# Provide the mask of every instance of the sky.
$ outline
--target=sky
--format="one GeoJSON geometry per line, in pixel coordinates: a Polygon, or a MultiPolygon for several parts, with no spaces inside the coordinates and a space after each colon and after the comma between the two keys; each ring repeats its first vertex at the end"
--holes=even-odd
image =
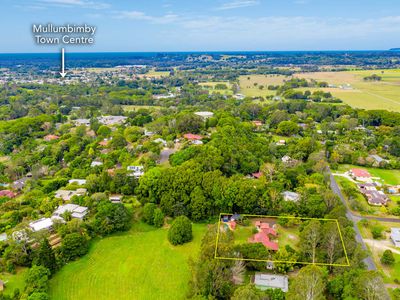
{"type": "Polygon", "coordinates": [[[118,52],[169,51],[263,51],[294,50],[382,50],[400,46],[400,0],[231,0],[60,0],[0,0],[0,53],[54,52],[62,46],[41,46],[35,44],[32,32],[32,24],[43,24],[52,23],[56,25],[73,24],[89,24],[97,27],[94,46],[65,46],[67,52],[118,52]]]}

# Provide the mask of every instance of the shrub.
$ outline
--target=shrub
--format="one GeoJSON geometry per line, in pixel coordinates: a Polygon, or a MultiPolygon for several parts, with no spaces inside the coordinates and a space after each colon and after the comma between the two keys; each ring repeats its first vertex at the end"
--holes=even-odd
{"type": "Polygon", "coordinates": [[[150,225],[153,225],[154,223],[154,213],[157,207],[156,204],[152,203],[147,203],[144,205],[142,218],[144,222],[150,225]]]}
{"type": "Polygon", "coordinates": [[[153,222],[154,226],[158,228],[162,227],[164,223],[164,215],[160,208],[156,208],[154,211],[154,215],[153,222]]]}
{"type": "Polygon", "coordinates": [[[371,232],[374,239],[378,239],[382,237],[383,227],[378,225],[376,225],[371,228],[371,232]]]}
{"type": "Polygon", "coordinates": [[[67,261],[73,260],[84,255],[88,252],[88,243],[86,238],[78,233],[70,233],[72,234],[67,234],[64,238],[62,242],[61,251],[63,258],[67,261]]]}
{"type": "Polygon", "coordinates": [[[391,250],[385,250],[380,260],[381,260],[381,263],[387,265],[393,265],[395,263],[395,259],[391,250]]]}
{"type": "Polygon", "coordinates": [[[173,222],[169,230],[168,235],[168,240],[169,240],[171,244],[176,245],[183,244],[192,240],[193,237],[192,232],[192,225],[189,219],[185,216],[178,216],[173,222]]]}

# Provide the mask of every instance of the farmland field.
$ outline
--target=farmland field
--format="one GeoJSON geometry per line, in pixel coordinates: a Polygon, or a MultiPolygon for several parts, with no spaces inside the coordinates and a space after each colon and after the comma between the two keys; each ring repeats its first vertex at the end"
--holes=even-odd
{"type": "Polygon", "coordinates": [[[268,85],[282,85],[285,79],[289,79],[289,77],[281,75],[243,75],[239,77],[240,92],[246,96],[251,97],[275,95],[275,91],[266,89],[268,85]],[[265,86],[262,90],[258,86],[265,86]]]}
{"type": "Polygon", "coordinates": [[[122,109],[125,111],[136,111],[140,109],[158,110],[161,109],[161,106],[157,106],[141,105],[122,105],[122,109]]]}
{"type": "Polygon", "coordinates": [[[232,85],[232,84],[227,81],[218,81],[212,82],[214,81],[210,81],[206,82],[203,82],[199,83],[199,85],[208,90],[210,94],[214,93],[218,93],[224,95],[232,95],[233,93],[231,89],[232,85]],[[226,85],[227,89],[220,89],[216,88],[216,84],[217,86],[218,84],[222,84],[226,85]]]}
{"type": "Polygon", "coordinates": [[[400,112],[400,69],[395,69],[393,70],[372,70],[337,72],[325,72],[303,73],[298,73],[293,76],[300,78],[314,79],[320,81],[325,81],[331,84],[338,85],[349,84],[351,89],[332,88],[326,89],[322,89],[330,92],[335,96],[341,99],[346,103],[353,107],[369,109],[386,109],[392,111],[396,111],[400,112]],[[382,81],[372,82],[367,82],[362,79],[373,74],[376,74],[382,77],[382,81]]]}
{"type": "Polygon", "coordinates": [[[205,231],[205,225],[193,224],[194,241],[182,246],[171,246],[167,241],[167,229],[157,229],[139,222],[128,232],[124,234],[114,235],[94,242],[88,255],[63,267],[50,282],[50,293],[51,299],[63,300],[70,299],[100,300],[109,299],[184,299],[188,288],[188,282],[190,275],[188,264],[188,257],[195,258],[199,252],[201,239],[205,231]]]}

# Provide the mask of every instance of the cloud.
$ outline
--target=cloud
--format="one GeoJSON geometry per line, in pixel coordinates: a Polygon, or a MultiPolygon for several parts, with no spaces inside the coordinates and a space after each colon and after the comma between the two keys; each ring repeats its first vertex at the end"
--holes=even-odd
{"type": "Polygon", "coordinates": [[[253,6],[260,4],[260,2],[256,0],[233,0],[235,1],[226,2],[221,5],[222,6],[217,7],[217,10],[228,10],[232,9],[248,7],[253,6]]]}
{"type": "Polygon", "coordinates": [[[111,5],[107,3],[85,0],[38,0],[39,3],[45,5],[45,4],[53,6],[70,7],[93,8],[91,9],[105,9],[110,7],[111,5]]]}
{"type": "Polygon", "coordinates": [[[156,24],[165,24],[174,22],[178,20],[179,16],[175,14],[171,13],[159,16],[152,16],[145,13],[141,11],[115,11],[114,14],[114,18],[119,19],[126,19],[142,21],[147,21],[156,24]]]}

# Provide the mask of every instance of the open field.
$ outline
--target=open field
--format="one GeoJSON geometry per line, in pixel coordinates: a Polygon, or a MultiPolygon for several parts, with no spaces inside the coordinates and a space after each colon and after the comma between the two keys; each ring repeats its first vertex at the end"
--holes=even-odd
{"type": "Polygon", "coordinates": [[[210,81],[206,82],[203,82],[199,83],[199,85],[208,90],[210,94],[214,93],[218,93],[224,95],[232,95],[233,93],[233,91],[231,89],[232,85],[230,82],[226,81],[210,81]],[[223,84],[227,86],[227,89],[217,89],[216,86],[218,84],[223,84]]]}
{"type": "Polygon", "coordinates": [[[267,89],[268,85],[282,85],[285,79],[291,78],[286,76],[280,75],[243,75],[239,77],[240,92],[246,96],[251,97],[275,95],[275,91],[267,89]],[[265,86],[262,90],[258,86],[265,86]],[[256,86],[253,84],[257,84],[256,86]]]}
{"type": "Polygon", "coordinates": [[[185,299],[190,273],[187,262],[189,257],[195,258],[199,251],[201,240],[205,231],[205,225],[193,224],[194,241],[182,246],[171,246],[167,241],[167,229],[157,229],[139,222],[128,232],[124,234],[114,235],[94,242],[88,255],[63,267],[51,281],[50,288],[51,299],[63,300],[70,299],[100,300],[107,299],[185,299]]]}
{"type": "Polygon", "coordinates": [[[346,103],[353,107],[369,109],[383,109],[400,112],[400,70],[396,69],[392,70],[388,69],[386,70],[368,70],[356,71],[334,72],[324,72],[298,73],[294,75],[294,77],[301,78],[314,79],[318,81],[325,81],[331,84],[337,85],[350,84],[353,89],[329,88],[330,89],[323,88],[319,90],[329,91],[335,96],[341,99],[346,103]],[[382,77],[382,80],[378,82],[367,82],[362,79],[373,74],[376,74],[382,77]]]}
{"type": "Polygon", "coordinates": [[[20,289],[18,290],[23,291],[25,286],[25,276],[27,269],[25,268],[19,268],[16,270],[16,274],[2,273],[0,273],[0,278],[4,283],[5,281],[5,287],[4,294],[7,295],[13,295],[13,293],[15,289],[20,289]]]}
{"type": "Polygon", "coordinates": [[[122,109],[125,111],[136,111],[140,109],[158,110],[161,109],[161,106],[157,106],[141,105],[122,105],[122,109]]]}

